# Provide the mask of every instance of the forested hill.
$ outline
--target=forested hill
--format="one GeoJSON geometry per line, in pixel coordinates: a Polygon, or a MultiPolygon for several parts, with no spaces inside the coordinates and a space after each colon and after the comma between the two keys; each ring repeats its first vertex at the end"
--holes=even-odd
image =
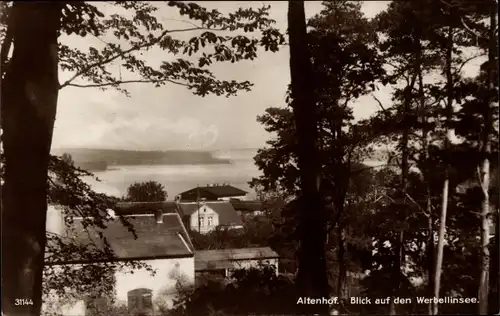
{"type": "Polygon", "coordinates": [[[228,164],[232,162],[228,159],[215,158],[212,153],[208,151],[193,151],[183,150],[161,151],[144,151],[126,150],[104,149],[72,148],[52,149],[52,154],[61,155],[64,153],[69,153],[77,165],[99,166],[101,170],[103,166],[122,165],[184,165],[189,164],[193,165],[204,164],[228,164]]]}

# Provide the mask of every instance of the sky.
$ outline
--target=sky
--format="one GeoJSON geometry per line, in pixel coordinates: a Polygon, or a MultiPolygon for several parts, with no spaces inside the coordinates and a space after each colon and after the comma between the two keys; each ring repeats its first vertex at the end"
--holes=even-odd
{"type": "MultiPolygon", "coordinates": [[[[114,90],[101,91],[95,88],[64,87],[60,92],[52,148],[101,148],[147,150],[164,150],[175,149],[210,150],[240,148],[260,148],[271,137],[256,120],[257,116],[263,114],[266,108],[274,106],[284,106],[286,88],[290,81],[288,46],[283,46],[278,53],[259,51],[257,60],[233,64],[229,63],[218,64],[211,69],[219,79],[248,80],[255,84],[251,92],[240,92],[237,96],[228,98],[213,96],[203,97],[195,96],[183,86],[168,85],[157,88],[149,84],[127,84],[127,89],[132,93],[130,98],[114,90]]],[[[240,7],[252,7],[257,8],[263,5],[271,5],[270,16],[277,22],[276,27],[285,32],[287,24],[287,2],[215,1],[205,1],[200,4],[210,9],[216,8],[223,12],[229,12],[240,7]]],[[[353,106],[354,114],[357,119],[368,117],[378,109],[378,105],[370,95],[359,99],[353,106]]],[[[87,51],[90,46],[97,47],[103,43],[95,37],[62,36],[61,43],[87,51]]],[[[180,21],[176,9],[166,7],[158,14],[168,28],[186,27],[186,23],[180,21]]],[[[366,16],[372,17],[386,8],[389,2],[383,1],[367,1],[363,3],[362,9],[366,16]]],[[[173,56],[169,56],[161,50],[154,50],[144,53],[149,63],[159,63],[163,60],[172,60],[173,56]]],[[[321,2],[306,2],[306,16],[311,17],[322,9],[321,2]]],[[[382,88],[375,94],[383,103],[390,101],[390,89],[382,88]]],[[[73,74],[61,71],[59,76],[62,83],[73,74]]],[[[103,7],[103,12],[107,14],[114,13],[112,7],[103,7]]],[[[194,34],[182,34],[188,38],[194,34]]]]}

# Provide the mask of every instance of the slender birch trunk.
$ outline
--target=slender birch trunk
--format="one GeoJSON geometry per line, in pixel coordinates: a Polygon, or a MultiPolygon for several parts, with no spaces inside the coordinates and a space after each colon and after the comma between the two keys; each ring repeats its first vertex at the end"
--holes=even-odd
{"type": "Polygon", "coordinates": [[[490,260],[489,245],[489,240],[490,234],[489,229],[490,201],[489,197],[490,177],[491,134],[493,121],[492,118],[493,96],[495,75],[497,48],[497,39],[495,30],[497,25],[497,9],[496,1],[491,1],[490,18],[488,59],[489,59],[488,76],[488,89],[490,94],[488,104],[488,109],[484,115],[484,124],[482,146],[483,160],[481,166],[481,185],[483,193],[483,199],[481,205],[481,222],[480,226],[481,232],[481,257],[480,267],[481,265],[478,294],[479,303],[478,310],[479,314],[484,315],[488,313],[488,298],[489,290],[488,277],[490,260]]]}

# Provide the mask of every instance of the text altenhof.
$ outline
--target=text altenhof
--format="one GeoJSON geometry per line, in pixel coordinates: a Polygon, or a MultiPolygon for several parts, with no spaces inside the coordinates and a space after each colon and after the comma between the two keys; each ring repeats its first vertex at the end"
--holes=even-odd
{"type": "Polygon", "coordinates": [[[303,297],[299,297],[296,304],[315,305],[325,304],[330,305],[338,304],[338,297],[334,297],[326,298],[325,297],[319,298],[303,297]]]}

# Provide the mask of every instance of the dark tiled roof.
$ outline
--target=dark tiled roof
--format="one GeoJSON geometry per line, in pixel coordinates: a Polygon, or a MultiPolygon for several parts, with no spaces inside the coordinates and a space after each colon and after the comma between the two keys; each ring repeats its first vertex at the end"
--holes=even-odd
{"type": "Polygon", "coordinates": [[[123,215],[131,215],[150,214],[154,214],[154,212],[161,209],[163,213],[178,213],[178,208],[177,203],[172,201],[173,202],[121,202],[116,204],[115,213],[123,215]]]}
{"type": "Polygon", "coordinates": [[[186,196],[190,196],[197,193],[196,191],[199,190],[202,197],[203,195],[203,191],[207,192],[210,195],[215,196],[220,198],[224,197],[245,196],[248,192],[232,186],[230,185],[218,185],[216,186],[207,186],[195,188],[178,194],[183,197],[186,196]]]}
{"type": "MultiPolygon", "coordinates": [[[[163,223],[157,223],[154,215],[137,215],[124,217],[129,223],[133,225],[137,238],[117,219],[106,223],[107,227],[102,231],[114,252],[116,259],[120,260],[133,259],[140,259],[144,260],[157,258],[180,257],[188,257],[192,255],[194,248],[186,231],[178,213],[163,214],[163,223]]],[[[92,241],[98,245],[102,246],[102,239],[99,238],[97,229],[92,229],[88,228],[89,233],[82,227],[82,219],[75,218],[73,228],[67,232],[78,244],[90,244],[92,241]]],[[[80,262],[78,254],[75,254],[75,261],[80,262]]]]}
{"type": "Polygon", "coordinates": [[[262,260],[266,259],[279,258],[279,255],[269,247],[261,247],[259,248],[251,248],[229,249],[203,250],[197,251],[195,253],[195,270],[199,271],[206,270],[231,268],[234,266],[227,264],[232,261],[245,260],[262,260]]]}
{"type": "Polygon", "coordinates": [[[206,205],[213,210],[219,215],[219,224],[225,226],[242,225],[242,221],[240,217],[230,202],[224,201],[219,201],[215,202],[193,203],[179,203],[180,208],[182,212],[183,216],[189,216],[198,210],[198,206],[206,205]]]}
{"type": "Polygon", "coordinates": [[[247,212],[260,211],[262,208],[262,202],[258,201],[246,201],[234,200],[230,200],[230,202],[234,208],[234,209],[238,211],[247,212]]]}
{"type": "Polygon", "coordinates": [[[242,196],[247,194],[248,192],[245,191],[235,187],[229,185],[225,185],[223,186],[219,186],[201,187],[200,189],[207,191],[214,195],[221,197],[242,196]]]}

